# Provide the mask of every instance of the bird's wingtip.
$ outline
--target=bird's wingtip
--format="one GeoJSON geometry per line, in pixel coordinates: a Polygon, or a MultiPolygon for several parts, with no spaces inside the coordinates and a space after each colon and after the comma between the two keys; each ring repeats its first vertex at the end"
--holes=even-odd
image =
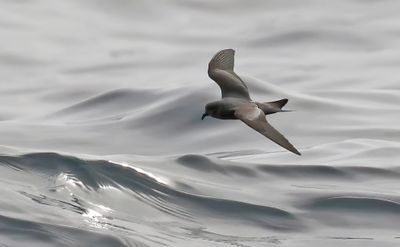
{"type": "Polygon", "coordinates": [[[235,50],[232,48],[225,48],[227,49],[223,49],[217,52],[216,55],[219,54],[223,53],[232,52],[233,56],[235,54],[235,50]]]}
{"type": "Polygon", "coordinates": [[[295,151],[293,151],[293,153],[298,155],[299,156],[303,155],[299,152],[299,151],[295,149],[295,151]]]}

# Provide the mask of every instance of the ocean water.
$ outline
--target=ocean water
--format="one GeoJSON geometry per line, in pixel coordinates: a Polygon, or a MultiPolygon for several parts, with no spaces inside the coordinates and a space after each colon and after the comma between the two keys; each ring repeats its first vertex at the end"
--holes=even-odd
{"type": "Polygon", "coordinates": [[[299,1],[279,0],[240,1],[236,0],[112,0],[58,0],[1,0],[0,5],[0,247],[39,246],[256,246],[400,246],[400,116],[400,30],[399,1],[345,0],[332,1],[310,0],[299,1]],[[288,108],[296,111],[268,116],[269,122],[283,133],[301,152],[302,156],[293,155],[249,128],[239,121],[200,120],[205,104],[220,97],[219,87],[207,76],[207,62],[219,49],[232,48],[236,50],[236,71],[246,82],[254,100],[265,101],[289,98],[288,108]]]}

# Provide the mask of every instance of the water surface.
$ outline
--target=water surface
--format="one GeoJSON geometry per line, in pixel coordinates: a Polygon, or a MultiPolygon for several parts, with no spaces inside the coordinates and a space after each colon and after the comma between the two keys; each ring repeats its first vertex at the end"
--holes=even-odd
{"type": "Polygon", "coordinates": [[[166,1],[119,0],[57,1],[44,0],[28,1],[2,0],[0,4],[0,236],[0,246],[188,246],[272,246],[399,246],[400,184],[399,106],[400,26],[399,1],[325,1],[309,0],[297,2],[283,0],[229,1],[170,0],[166,1]],[[238,121],[200,120],[205,103],[220,98],[219,88],[207,76],[207,63],[214,53],[223,48],[234,48],[236,52],[236,71],[247,83],[254,100],[265,101],[290,98],[287,108],[296,111],[269,116],[268,120],[287,137],[303,154],[300,158],[284,150],[238,121]]]}

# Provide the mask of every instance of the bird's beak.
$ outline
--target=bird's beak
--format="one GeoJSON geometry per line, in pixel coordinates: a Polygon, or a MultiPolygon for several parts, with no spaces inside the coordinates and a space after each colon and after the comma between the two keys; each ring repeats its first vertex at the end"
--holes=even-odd
{"type": "Polygon", "coordinates": [[[204,113],[201,118],[202,121],[207,115],[208,117],[208,114],[206,113],[204,113]]]}

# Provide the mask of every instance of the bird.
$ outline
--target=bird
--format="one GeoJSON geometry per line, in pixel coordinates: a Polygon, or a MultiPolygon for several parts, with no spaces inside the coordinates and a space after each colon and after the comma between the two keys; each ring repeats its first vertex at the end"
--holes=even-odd
{"type": "Polygon", "coordinates": [[[289,100],[285,98],[280,100],[269,102],[256,102],[251,99],[247,85],[244,82],[234,71],[234,62],[235,50],[231,49],[225,49],[218,52],[213,56],[208,65],[208,74],[211,79],[217,83],[221,90],[222,99],[207,103],[205,106],[205,111],[201,118],[203,121],[206,116],[210,116],[215,118],[224,120],[231,119],[236,119],[240,120],[253,129],[282,147],[295,154],[302,155],[290,142],[267,121],[266,116],[267,115],[279,112],[285,112],[290,110],[283,110],[282,107],[286,105],[289,100]]]}

